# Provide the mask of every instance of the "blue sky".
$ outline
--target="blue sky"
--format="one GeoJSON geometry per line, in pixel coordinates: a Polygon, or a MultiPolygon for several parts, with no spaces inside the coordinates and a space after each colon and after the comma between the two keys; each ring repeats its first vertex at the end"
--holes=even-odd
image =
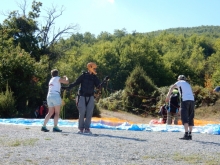
{"type": "MultiPolygon", "coordinates": [[[[44,14],[44,9],[49,8],[53,5],[59,9],[62,5],[65,9],[63,15],[56,20],[55,25],[57,29],[62,28],[66,25],[73,24],[77,24],[80,26],[79,33],[89,32],[96,35],[96,36],[103,31],[113,34],[116,29],[120,30],[124,28],[130,33],[135,30],[137,32],[148,32],[179,27],[192,27],[206,25],[220,26],[220,0],[38,0],[43,2],[42,13],[42,17],[44,14]]],[[[0,11],[5,11],[19,10],[18,3],[22,3],[24,0],[1,0],[0,11]]],[[[0,22],[1,24],[6,17],[0,14],[0,22]]],[[[30,8],[32,0],[26,0],[30,8]]]]}

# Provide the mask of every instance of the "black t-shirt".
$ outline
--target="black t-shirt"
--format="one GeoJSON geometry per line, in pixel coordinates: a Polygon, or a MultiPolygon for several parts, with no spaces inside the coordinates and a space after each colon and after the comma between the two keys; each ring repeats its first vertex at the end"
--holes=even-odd
{"type": "Polygon", "coordinates": [[[170,105],[169,103],[170,108],[170,112],[176,113],[178,108],[179,108],[179,101],[180,103],[179,99],[180,101],[179,97],[179,93],[172,93],[170,97],[170,105]]]}
{"type": "Polygon", "coordinates": [[[100,84],[100,82],[96,75],[88,73],[89,72],[84,72],[82,75],[77,78],[77,80],[69,85],[70,88],[74,87],[78,85],[80,85],[78,93],[81,96],[85,96],[87,97],[95,95],[94,94],[94,90],[96,86],[97,88],[100,84]]]}

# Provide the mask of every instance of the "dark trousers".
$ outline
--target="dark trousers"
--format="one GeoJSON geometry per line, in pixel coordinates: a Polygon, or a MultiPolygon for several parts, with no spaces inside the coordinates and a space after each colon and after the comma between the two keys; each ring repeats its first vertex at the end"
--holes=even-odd
{"type": "Polygon", "coordinates": [[[195,102],[191,100],[185,100],[187,101],[182,101],[181,104],[181,116],[182,124],[185,125],[183,124],[188,123],[189,126],[194,126],[194,114],[195,102]]]}

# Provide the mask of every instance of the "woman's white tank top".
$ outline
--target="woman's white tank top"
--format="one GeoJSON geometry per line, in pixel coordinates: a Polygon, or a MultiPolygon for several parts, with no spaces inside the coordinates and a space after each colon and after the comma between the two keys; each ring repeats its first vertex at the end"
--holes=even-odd
{"type": "Polygon", "coordinates": [[[48,93],[60,93],[61,83],[59,81],[60,77],[58,76],[51,78],[49,82],[49,88],[48,93]]]}

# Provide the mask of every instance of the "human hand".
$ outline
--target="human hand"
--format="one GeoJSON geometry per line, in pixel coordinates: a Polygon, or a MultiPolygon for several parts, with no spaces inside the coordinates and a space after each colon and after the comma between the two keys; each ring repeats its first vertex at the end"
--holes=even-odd
{"type": "Polygon", "coordinates": [[[106,76],[104,79],[104,81],[108,81],[110,79],[109,76],[106,76]]]}
{"type": "Polygon", "coordinates": [[[67,82],[68,81],[68,77],[67,76],[63,76],[63,80],[64,78],[67,82]]]}
{"type": "Polygon", "coordinates": [[[181,108],[179,108],[178,115],[182,114],[181,113],[181,108]]]}
{"type": "Polygon", "coordinates": [[[169,102],[170,99],[171,98],[167,96],[165,100],[167,102],[169,102]]]}

